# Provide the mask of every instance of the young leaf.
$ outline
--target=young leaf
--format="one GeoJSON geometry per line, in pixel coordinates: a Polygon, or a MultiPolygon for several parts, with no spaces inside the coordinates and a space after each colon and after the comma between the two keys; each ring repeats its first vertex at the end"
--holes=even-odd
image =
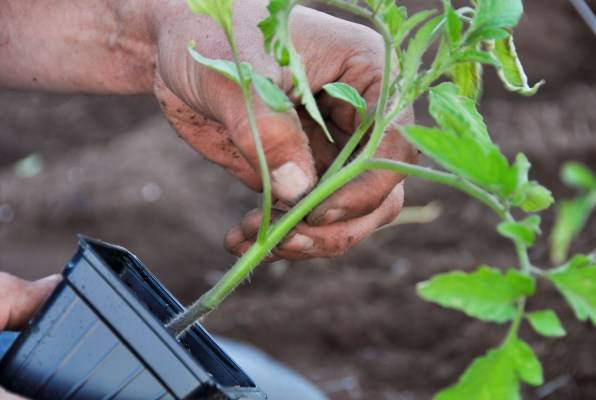
{"type": "Polygon", "coordinates": [[[267,106],[272,110],[278,112],[283,112],[287,111],[293,107],[293,105],[284,92],[274,83],[269,79],[259,74],[253,72],[252,79],[253,87],[254,85],[256,91],[267,106]]]}
{"type": "Polygon", "coordinates": [[[512,202],[513,205],[521,208],[526,212],[536,212],[544,210],[550,207],[554,203],[554,199],[550,190],[534,181],[523,184],[513,197],[512,202]]]}
{"type": "Polygon", "coordinates": [[[530,88],[526,74],[517,53],[512,36],[509,36],[508,38],[495,41],[493,46],[491,46],[491,52],[501,64],[497,68],[498,74],[505,86],[507,90],[515,92],[524,96],[533,96],[545,82],[541,81],[530,88]]]}
{"type": "Polygon", "coordinates": [[[210,16],[226,33],[231,34],[232,30],[232,6],[233,0],[186,0],[191,10],[196,13],[210,16]]]}
{"type": "Polygon", "coordinates": [[[401,28],[405,22],[407,17],[407,12],[405,7],[398,7],[392,0],[383,10],[381,14],[383,21],[386,25],[389,32],[392,38],[395,38],[401,28]]]}
{"type": "Polygon", "coordinates": [[[497,229],[500,234],[505,237],[508,238],[517,243],[522,243],[526,247],[532,246],[535,240],[536,232],[532,222],[528,223],[525,220],[520,222],[503,222],[499,224],[497,229]]]}
{"type": "MultiPolygon", "coordinates": [[[[196,49],[196,43],[192,40],[188,46],[188,50],[194,60],[212,70],[219,73],[239,85],[240,85],[240,78],[236,66],[233,62],[226,60],[220,60],[210,59],[200,54],[196,49]]],[[[242,64],[248,73],[251,68],[250,64],[242,64]]],[[[250,74],[246,77],[250,80],[250,74]]]]}
{"type": "Polygon", "coordinates": [[[541,364],[531,347],[528,344],[517,338],[512,338],[504,345],[509,358],[513,361],[518,377],[523,381],[532,386],[539,386],[544,383],[543,372],[541,364]]]}
{"type": "Polygon", "coordinates": [[[544,336],[549,337],[562,337],[566,335],[566,332],[555,312],[551,310],[545,310],[529,313],[528,313],[526,317],[528,321],[535,331],[544,336]]]}
{"type": "Polygon", "coordinates": [[[447,131],[417,126],[409,126],[404,129],[403,134],[408,141],[416,146],[425,154],[448,170],[474,182],[492,192],[506,198],[510,196],[515,189],[516,183],[516,171],[510,167],[506,158],[494,144],[482,141],[470,133],[461,135],[452,131],[447,131]]]}
{"type": "Polygon", "coordinates": [[[558,289],[574,311],[577,318],[581,321],[585,321],[589,319],[596,326],[596,262],[592,258],[584,256],[576,256],[567,264],[553,271],[548,273],[547,277],[558,289]]]}
{"type": "Polygon", "coordinates": [[[589,168],[582,164],[577,162],[568,162],[563,167],[561,174],[562,180],[568,185],[575,188],[587,190],[596,189],[596,175],[589,168]]]}
{"type": "Polygon", "coordinates": [[[475,49],[469,49],[459,52],[455,57],[455,62],[473,62],[490,65],[497,66],[500,64],[490,53],[483,51],[475,49]]]}
{"type": "Polygon", "coordinates": [[[443,83],[430,89],[429,96],[429,111],[437,123],[444,129],[453,131],[462,135],[470,135],[482,142],[491,142],[486,125],[481,114],[477,110],[473,101],[464,96],[460,95],[461,88],[451,83],[443,83]]]}
{"type": "Polygon", "coordinates": [[[564,200],[558,205],[555,223],[550,237],[551,251],[551,260],[556,263],[563,262],[567,256],[568,250],[572,241],[581,231],[586,224],[591,213],[596,207],[596,191],[570,200],[564,200]]]}
{"type": "Polygon", "coordinates": [[[502,323],[512,319],[517,313],[515,301],[524,296],[531,295],[535,289],[535,280],[514,270],[509,270],[506,274],[502,274],[500,270],[485,266],[481,266],[477,271],[468,273],[458,271],[437,275],[430,280],[417,285],[417,292],[423,299],[439,304],[443,307],[457,309],[472,317],[487,321],[502,323]]]}
{"type": "Polygon", "coordinates": [[[449,44],[452,50],[458,48],[461,38],[461,33],[463,24],[459,16],[450,3],[450,1],[444,1],[445,12],[446,26],[446,32],[449,44]]]}
{"type": "Polygon", "coordinates": [[[280,66],[288,66],[292,74],[294,86],[293,95],[301,99],[301,102],[313,120],[319,124],[330,141],[333,142],[333,138],[327,128],[323,118],[319,110],[315,99],[311,91],[307,76],[300,58],[293,46],[289,31],[289,17],[292,9],[297,3],[290,0],[270,0],[268,7],[269,16],[259,23],[258,26],[263,34],[265,49],[272,54],[280,66]]]}
{"type": "MultiPolygon", "coordinates": [[[[399,47],[410,32],[420,24],[435,14],[437,10],[424,10],[417,13],[406,19],[406,20],[399,24],[398,29],[393,38],[394,40],[394,46],[399,47]]],[[[401,7],[401,14],[406,18],[405,8],[401,7]]]]}
{"type": "Polygon", "coordinates": [[[452,67],[452,68],[448,73],[454,83],[460,88],[461,94],[475,102],[477,102],[481,95],[482,91],[482,74],[483,70],[482,65],[476,62],[459,62],[452,67]]]}
{"type": "Polygon", "coordinates": [[[432,399],[437,400],[520,400],[520,380],[534,386],[540,386],[543,382],[543,376],[542,367],[533,350],[525,342],[513,337],[500,347],[489,351],[483,356],[477,358],[467,369],[455,385],[442,391],[432,399]]]}
{"type": "Polygon", "coordinates": [[[438,31],[437,27],[443,20],[443,16],[438,16],[425,23],[416,33],[414,37],[409,41],[407,50],[404,55],[402,75],[402,82],[410,85],[408,87],[404,87],[403,91],[406,92],[410,89],[414,83],[414,79],[422,63],[422,57],[429,47],[438,31]]]}
{"type": "Polygon", "coordinates": [[[287,45],[287,37],[289,16],[291,11],[291,1],[287,0],[270,0],[268,6],[269,16],[260,22],[258,26],[262,33],[264,38],[264,47],[269,54],[272,54],[280,66],[289,66],[290,54],[287,45]]]}
{"type": "Polygon", "coordinates": [[[331,96],[346,102],[352,105],[357,111],[361,119],[365,119],[367,108],[366,102],[358,92],[358,91],[351,86],[347,84],[339,82],[324,85],[323,89],[331,96]]]}
{"type": "Polygon", "coordinates": [[[523,7],[522,0],[478,0],[475,15],[468,32],[466,42],[469,44],[475,44],[482,40],[493,39],[501,39],[508,36],[508,32],[517,25],[523,13],[523,7]]]}

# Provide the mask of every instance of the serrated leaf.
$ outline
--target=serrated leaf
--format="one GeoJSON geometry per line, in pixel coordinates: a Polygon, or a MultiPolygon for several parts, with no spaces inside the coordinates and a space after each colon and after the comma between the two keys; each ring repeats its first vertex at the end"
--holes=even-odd
{"type": "Polygon", "coordinates": [[[586,165],[576,162],[568,162],[562,167],[561,178],[566,184],[575,188],[587,190],[596,189],[596,176],[586,165]]]}
{"type": "MultiPolygon", "coordinates": [[[[435,14],[437,10],[424,10],[414,14],[401,23],[394,37],[394,46],[399,47],[403,41],[410,33],[413,30],[419,25],[435,14]]],[[[402,8],[402,15],[407,16],[405,13],[405,8],[402,8]]]]}
{"type": "Polygon", "coordinates": [[[501,38],[507,36],[509,31],[517,25],[523,13],[523,5],[521,0],[478,0],[475,14],[467,35],[467,44],[475,44],[482,40],[501,38]]]}
{"type": "Polygon", "coordinates": [[[588,194],[583,195],[571,200],[565,200],[559,203],[554,226],[550,237],[551,251],[551,260],[556,263],[560,263],[564,261],[566,257],[572,241],[581,231],[585,226],[590,215],[596,207],[596,192],[592,192],[588,194]]]}
{"type": "Polygon", "coordinates": [[[222,29],[228,33],[232,33],[232,6],[233,0],[187,0],[187,3],[191,10],[196,13],[210,16],[222,29]]]}
{"type": "Polygon", "coordinates": [[[516,271],[511,270],[504,274],[499,270],[482,265],[478,270],[468,273],[458,271],[437,275],[430,280],[417,285],[417,292],[423,298],[447,308],[451,308],[459,310],[470,316],[486,321],[501,323],[511,320],[517,314],[516,302],[519,298],[532,294],[535,289],[535,283],[533,279],[516,271]]]}
{"type": "Polygon", "coordinates": [[[318,123],[329,140],[333,143],[333,139],[328,129],[320,112],[315,99],[313,95],[300,57],[295,50],[292,43],[289,31],[289,17],[292,9],[297,3],[290,0],[270,0],[267,8],[269,12],[269,16],[260,22],[258,26],[263,34],[265,47],[268,53],[272,54],[280,66],[288,66],[292,73],[293,83],[293,95],[301,99],[301,103],[305,108],[313,120],[318,123]]]}
{"type": "Polygon", "coordinates": [[[252,79],[253,87],[254,85],[256,91],[267,106],[272,110],[276,112],[285,112],[289,110],[293,107],[292,103],[283,91],[274,83],[269,79],[259,74],[253,72],[252,79]]]}
{"type": "Polygon", "coordinates": [[[324,85],[323,88],[329,95],[335,98],[346,102],[350,104],[355,108],[362,119],[366,116],[367,106],[366,102],[359,93],[358,91],[351,86],[347,84],[339,82],[324,85]]]}
{"type": "Polygon", "coordinates": [[[407,92],[412,86],[406,86],[414,84],[414,79],[422,63],[422,57],[429,47],[433,40],[439,32],[438,27],[443,20],[443,16],[438,16],[426,22],[416,33],[413,38],[409,41],[407,49],[404,54],[402,76],[402,81],[405,85],[403,91],[407,92]]]}
{"type": "Polygon", "coordinates": [[[435,400],[521,400],[520,387],[520,380],[537,387],[543,383],[543,374],[541,365],[534,352],[526,343],[514,337],[498,348],[490,350],[483,356],[476,358],[461,376],[457,384],[442,391],[432,398],[435,400]]]}
{"type": "Polygon", "coordinates": [[[523,244],[526,248],[532,246],[535,240],[536,233],[531,227],[526,224],[522,222],[503,222],[498,225],[497,230],[501,235],[512,240],[514,242],[523,244]]]}
{"type": "MultiPolygon", "coordinates": [[[[224,76],[239,85],[240,85],[240,80],[236,66],[233,62],[226,60],[219,60],[207,58],[199,53],[196,49],[196,43],[192,40],[188,46],[189,53],[195,61],[208,68],[224,76]]],[[[243,66],[246,70],[246,72],[252,72],[249,64],[243,64],[243,66]]],[[[250,74],[246,77],[250,80],[250,74]]]]}
{"type": "Polygon", "coordinates": [[[524,96],[533,96],[545,82],[541,81],[537,83],[533,86],[529,86],[527,77],[516,50],[512,35],[507,38],[495,41],[491,48],[491,52],[499,62],[497,69],[498,74],[505,86],[507,90],[515,92],[524,96]]]}
{"type": "Polygon", "coordinates": [[[497,146],[491,143],[486,143],[469,134],[460,135],[451,131],[415,126],[409,126],[404,128],[403,136],[411,143],[417,147],[425,154],[448,170],[474,182],[480,186],[503,197],[509,197],[516,188],[516,171],[510,167],[508,162],[497,146]]]}
{"type": "Polygon", "coordinates": [[[566,332],[555,312],[551,310],[542,310],[544,311],[539,311],[528,313],[526,317],[528,321],[535,331],[544,336],[549,337],[562,337],[566,335],[566,332]]]}
{"type": "Polygon", "coordinates": [[[548,279],[554,284],[566,300],[573,310],[577,318],[581,321],[591,320],[592,324],[596,325],[596,265],[590,257],[581,256],[575,257],[567,264],[547,274],[548,279]]]}
{"type": "Polygon", "coordinates": [[[468,135],[477,138],[479,141],[489,143],[491,142],[486,125],[481,114],[477,110],[473,101],[464,96],[460,95],[461,88],[451,83],[443,83],[430,89],[429,96],[429,111],[437,123],[444,129],[453,131],[462,135],[468,135]]]}

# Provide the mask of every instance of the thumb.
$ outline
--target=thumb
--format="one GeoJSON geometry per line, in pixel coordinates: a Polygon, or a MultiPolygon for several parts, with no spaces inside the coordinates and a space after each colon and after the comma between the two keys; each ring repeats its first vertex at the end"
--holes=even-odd
{"type": "Polygon", "coordinates": [[[7,274],[0,273],[0,330],[7,329],[17,329],[24,325],[33,315],[61,280],[61,275],[53,275],[34,282],[28,282],[7,274]]]}
{"type": "MultiPolygon", "coordinates": [[[[253,108],[257,127],[271,175],[272,189],[274,197],[285,202],[294,203],[314,187],[317,179],[313,157],[307,137],[303,130],[297,114],[294,110],[282,113],[273,112],[254,95],[255,104],[253,108]]],[[[245,106],[243,96],[235,96],[227,101],[221,118],[228,129],[230,137],[236,146],[258,175],[260,170],[257,152],[245,106]]]]}

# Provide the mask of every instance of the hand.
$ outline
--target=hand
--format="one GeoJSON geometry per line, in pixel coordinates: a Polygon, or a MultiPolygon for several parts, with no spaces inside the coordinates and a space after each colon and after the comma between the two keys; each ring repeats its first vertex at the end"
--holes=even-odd
{"type": "MultiPolygon", "coordinates": [[[[35,282],[28,282],[20,279],[8,274],[0,272],[0,332],[4,330],[15,330],[21,328],[33,315],[48,296],[54,289],[61,279],[61,275],[53,275],[35,282]]],[[[0,386],[0,399],[5,400],[17,400],[22,398],[7,392],[0,386]]]]}
{"type": "MultiPolygon", "coordinates": [[[[349,84],[358,90],[371,106],[379,95],[383,61],[383,42],[379,35],[366,27],[338,19],[310,9],[298,7],[293,14],[291,29],[295,46],[301,55],[314,93],[336,143],[329,142],[319,127],[302,110],[281,114],[272,112],[256,98],[255,112],[272,178],[273,196],[282,204],[293,204],[314,187],[319,176],[326,170],[357,125],[358,117],[351,107],[322,93],[321,89],[324,84],[337,81],[349,84]]],[[[222,166],[256,192],[261,189],[257,157],[246,118],[244,102],[240,89],[225,78],[197,64],[188,57],[185,46],[191,38],[197,41],[198,51],[211,58],[232,59],[222,31],[206,17],[202,19],[181,7],[165,13],[159,20],[156,92],[165,115],[175,129],[191,146],[210,160],[222,166]]],[[[378,227],[394,220],[400,212],[403,201],[402,176],[387,171],[370,171],[355,179],[318,206],[289,236],[275,251],[270,260],[281,258],[295,260],[316,257],[336,256],[365,238],[378,227]]],[[[288,71],[277,66],[272,58],[264,53],[261,34],[255,24],[266,16],[265,2],[261,0],[236,1],[234,26],[241,59],[250,62],[256,70],[272,79],[287,93],[291,92],[291,77],[288,71]]],[[[225,247],[237,256],[246,251],[254,241],[260,220],[260,210],[253,210],[225,236],[225,247]]],[[[376,156],[412,162],[415,158],[413,150],[395,130],[386,133],[376,156]]],[[[413,120],[410,112],[404,119],[413,120]]]]}

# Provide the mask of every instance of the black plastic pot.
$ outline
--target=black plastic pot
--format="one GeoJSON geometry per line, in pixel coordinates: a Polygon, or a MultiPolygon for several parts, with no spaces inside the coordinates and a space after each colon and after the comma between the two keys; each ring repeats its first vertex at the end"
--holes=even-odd
{"type": "Polygon", "coordinates": [[[164,323],[181,310],[182,306],[145,267],[134,255],[122,248],[86,238],[81,238],[78,251],[63,273],[64,279],[26,329],[21,333],[0,362],[0,385],[13,392],[35,399],[191,399],[214,400],[250,400],[267,398],[253,382],[224,352],[198,323],[178,342],[164,327],[164,323]]]}

